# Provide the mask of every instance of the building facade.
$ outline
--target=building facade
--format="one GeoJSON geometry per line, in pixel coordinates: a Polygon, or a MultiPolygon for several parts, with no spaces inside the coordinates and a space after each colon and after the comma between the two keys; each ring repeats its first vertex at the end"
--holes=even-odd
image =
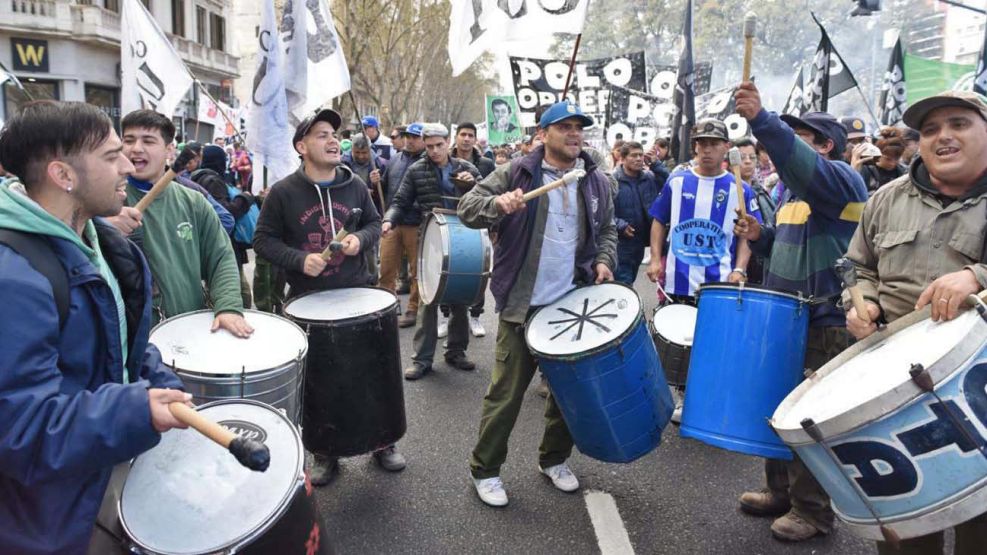
{"type": "MultiPolygon", "coordinates": [[[[6,0],[0,3],[0,62],[20,80],[32,98],[83,101],[99,106],[118,123],[120,118],[120,13],[123,0],[6,0]]],[[[216,99],[232,104],[232,83],[238,75],[238,59],[231,53],[232,44],[227,23],[230,12],[229,0],[141,0],[171,41],[187,66],[216,99]]],[[[197,121],[197,108],[201,94],[194,86],[174,115],[183,139],[212,140],[214,131],[212,124],[197,121]]],[[[0,119],[7,119],[29,98],[11,83],[3,84],[0,119]]]]}

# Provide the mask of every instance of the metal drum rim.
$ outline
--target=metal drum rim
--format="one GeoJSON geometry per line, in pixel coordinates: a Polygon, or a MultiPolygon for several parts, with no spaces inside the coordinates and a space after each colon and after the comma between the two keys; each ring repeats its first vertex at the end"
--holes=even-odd
{"type": "MultiPolygon", "coordinates": [[[[285,373],[286,370],[297,368],[299,362],[292,360],[276,367],[260,370],[243,372],[239,371],[234,373],[208,373],[191,370],[165,363],[166,366],[181,376],[187,376],[197,380],[196,383],[217,383],[221,380],[235,380],[237,384],[241,382],[240,376],[247,376],[242,381],[245,383],[254,383],[268,380],[272,377],[285,373]],[[208,380],[199,380],[202,378],[212,378],[208,380]]],[[[305,348],[300,351],[300,356],[303,360],[307,356],[308,347],[306,342],[305,348]]]]}
{"type": "Polygon", "coordinates": [[[419,295],[423,304],[430,304],[437,299],[441,298],[447,286],[450,262],[451,242],[448,230],[448,223],[444,214],[439,212],[430,212],[422,223],[418,249],[418,259],[415,263],[418,269],[416,278],[419,282],[419,295]],[[435,290],[435,298],[427,298],[426,289],[423,285],[424,267],[424,242],[430,224],[434,219],[437,223],[442,249],[442,261],[440,274],[435,290]]]}
{"type": "MultiPolygon", "coordinates": [[[[691,350],[694,342],[694,337],[692,342],[687,345],[673,341],[663,335],[656,329],[654,316],[662,309],[670,306],[674,306],[674,302],[673,304],[660,305],[656,307],[652,313],[652,319],[646,324],[652,336],[660,338],[664,343],[677,346],[683,348],[687,348],[691,350]]],[[[696,309],[698,318],[698,307],[691,307],[696,309]]],[[[686,307],[691,305],[682,305],[686,307]]]]}
{"type": "MultiPolygon", "coordinates": [[[[898,332],[929,317],[931,313],[928,306],[921,310],[913,312],[899,319],[861,341],[855,343],[800,384],[781,402],[768,422],[785,443],[793,447],[816,443],[802,428],[782,428],[777,425],[814,385],[841,367],[848,361],[880,342],[890,338],[898,332]]],[[[884,393],[829,419],[815,422],[825,440],[853,432],[908,405],[926,393],[910,380],[906,380],[884,393]]],[[[956,372],[963,370],[963,364],[976,354],[987,340],[987,325],[979,317],[972,329],[964,336],[941,358],[926,369],[932,378],[935,387],[947,380],[956,372]]]]}
{"type": "Polygon", "coordinates": [[[741,286],[737,284],[724,282],[714,282],[701,284],[696,294],[697,302],[700,296],[706,291],[720,290],[739,291],[749,291],[768,294],[780,297],[789,298],[796,301],[801,304],[807,304],[809,299],[797,291],[793,291],[781,289],[774,289],[759,285],[752,286],[748,285],[741,286]]]}
{"type": "MultiPolygon", "coordinates": [[[[385,292],[394,297],[394,302],[381,310],[346,318],[331,320],[316,320],[298,317],[287,314],[287,308],[291,303],[308,296],[324,292],[324,290],[309,291],[294,297],[286,302],[282,309],[284,318],[287,319],[297,326],[301,323],[308,325],[323,327],[333,327],[338,324],[344,324],[349,325],[362,319],[377,320],[369,317],[384,314],[391,311],[399,305],[399,301],[398,297],[388,290],[380,287],[370,286],[355,286],[336,289],[334,290],[347,289],[373,289],[385,292]]],[[[303,334],[308,338],[308,333],[302,330],[303,334]]],[[[308,346],[306,342],[306,355],[308,346]]]]}
{"type": "MultiPolygon", "coordinates": [[[[234,553],[247,546],[270,530],[284,515],[290,506],[299,487],[304,487],[306,478],[304,472],[304,466],[305,460],[301,437],[295,424],[284,414],[280,410],[261,402],[250,399],[223,399],[196,406],[197,411],[210,407],[228,404],[247,404],[259,406],[268,410],[285,420],[288,429],[295,438],[298,449],[298,462],[294,484],[276,506],[274,510],[267,517],[262,525],[236,538],[227,544],[216,548],[211,553],[234,553]]],[[[157,555],[193,555],[185,552],[176,552],[158,551],[151,547],[143,544],[140,540],[136,538],[127,524],[122,507],[123,499],[123,492],[126,487],[126,480],[117,503],[117,515],[127,539],[146,553],[157,555]]],[[[134,465],[139,456],[130,461],[130,468],[134,465]]]]}
{"type": "MultiPolygon", "coordinates": [[[[526,320],[524,337],[526,346],[534,357],[563,362],[572,361],[602,353],[622,344],[628,336],[634,333],[644,318],[643,303],[635,290],[625,284],[613,281],[609,281],[602,284],[587,284],[576,287],[555,301],[561,300],[565,296],[571,294],[580,289],[602,285],[617,285],[629,289],[639,300],[639,309],[637,315],[630,326],[622,333],[600,346],[595,348],[568,355],[548,355],[529,346],[527,335],[527,331],[534,318],[543,310],[555,303],[541,306],[526,320]]],[[[645,332],[649,331],[646,326],[645,332]]]]}

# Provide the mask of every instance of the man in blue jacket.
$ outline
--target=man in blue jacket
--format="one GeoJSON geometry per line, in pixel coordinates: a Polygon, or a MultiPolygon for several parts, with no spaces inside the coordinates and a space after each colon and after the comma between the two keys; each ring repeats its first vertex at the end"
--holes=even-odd
{"type": "Polygon", "coordinates": [[[614,208],[618,237],[617,251],[618,257],[618,265],[615,275],[615,280],[630,285],[634,283],[646,249],[649,244],[651,220],[648,210],[658,195],[662,184],[658,183],[654,174],[645,167],[643,144],[631,140],[623,144],[619,150],[623,162],[614,172],[614,177],[618,183],[618,192],[614,202],[614,208]]]}
{"type": "Polygon", "coordinates": [[[44,101],[26,105],[0,132],[0,163],[17,177],[0,186],[0,230],[5,234],[0,249],[0,303],[8,317],[0,319],[0,442],[0,551],[7,553],[85,553],[112,467],[156,446],[162,432],[181,425],[167,409],[170,402],[188,402],[191,396],[171,388],[181,388],[181,381],[162,364],[158,349],[147,343],[151,316],[150,272],[138,249],[110,226],[92,218],[117,215],[125,202],[125,176],[135,169],[122,153],[122,144],[106,114],[87,104],[44,101]],[[40,260],[54,261],[53,267],[67,277],[38,268],[40,260]],[[33,237],[41,247],[31,250],[15,238],[33,237]]]}

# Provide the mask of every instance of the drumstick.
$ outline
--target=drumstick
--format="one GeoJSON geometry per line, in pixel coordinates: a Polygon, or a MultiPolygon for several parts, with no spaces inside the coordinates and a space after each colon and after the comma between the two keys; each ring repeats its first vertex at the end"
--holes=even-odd
{"type": "Polygon", "coordinates": [[[562,178],[550,183],[537,188],[523,195],[524,203],[533,199],[541,196],[556,188],[574,183],[585,176],[586,172],[581,169],[575,169],[565,174],[562,178]]]}
{"type": "Polygon", "coordinates": [[[195,410],[180,402],[173,402],[168,405],[171,413],[179,421],[193,428],[211,440],[230,451],[241,465],[255,471],[266,471],[270,463],[270,452],[266,445],[258,441],[241,437],[203,416],[195,410]]]}
{"type": "Polygon", "coordinates": [[[168,186],[172,180],[177,176],[173,169],[169,168],[165,173],[138,202],[135,206],[137,210],[143,213],[147,208],[168,186]]]}
{"type": "Polygon", "coordinates": [[[853,261],[847,258],[839,258],[835,264],[835,270],[841,278],[846,286],[850,294],[853,306],[855,308],[858,318],[868,324],[872,323],[866,305],[865,300],[857,283],[856,267],[853,261]]]}
{"type": "Polygon", "coordinates": [[[362,209],[358,208],[354,208],[348,217],[342,229],[339,230],[331,242],[321,254],[321,256],[324,260],[328,260],[333,256],[335,252],[341,249],[342,245],[341,241],[354,230],[359,221],[362,216],[362,209]]]}
{"type": "Polygon", "coordinates": [[[746,82],[750,80],[753,42],[756,26],[756,21],[757,15],[753,12],[748,12],[745,17],[743,30],[744,28],[745,49],[743,63],[742,81],[746,82]]]}
{"type": "Polygon", "coordinates": [[[735,185],[737,190],[738,198],[739,213],[741,217],[746,216],[746,199],[744,194],[743,183],[740,172],[741,154],[738,147],[734,147],[729,150],[729,160],[735,180],[735,185]]]}

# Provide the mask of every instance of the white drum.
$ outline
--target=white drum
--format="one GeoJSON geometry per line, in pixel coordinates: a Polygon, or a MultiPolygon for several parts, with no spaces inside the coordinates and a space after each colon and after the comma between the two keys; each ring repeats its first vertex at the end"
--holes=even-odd
{"type": "Polygon", "coordinates": [[[247,339],[237,338],[226,330],[210,331],[215,316],[212,310],[203,310],[174,317],[160,323],[151,331],[150,340],[160,350],[164,363],[173,368],[197,403],[236,398],[257,400],[283,410],[294,423],[299,423],[305,358],[308,348],[307,337],[300,327],[289,320],[272,314],[250,310],[244,311],[244,318],[256,331],[247,339]]]}
{"type": "Polygon", "coordinates": [[[671,304],[656,307],[652,321],[652,336],[667,380],[671,385],[682,386],[686,384],[690,359],[698,312],[695,306],[683,304],[671,304]]]}

